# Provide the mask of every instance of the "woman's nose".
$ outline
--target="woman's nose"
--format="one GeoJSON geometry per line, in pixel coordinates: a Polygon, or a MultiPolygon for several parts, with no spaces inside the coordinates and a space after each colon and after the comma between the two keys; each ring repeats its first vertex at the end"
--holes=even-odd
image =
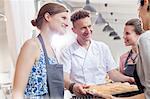
{"type": "Polygon", "coordinates": [[[123,39],[127,38],[125,37],[127,36],[123,35],[123,39]]]}

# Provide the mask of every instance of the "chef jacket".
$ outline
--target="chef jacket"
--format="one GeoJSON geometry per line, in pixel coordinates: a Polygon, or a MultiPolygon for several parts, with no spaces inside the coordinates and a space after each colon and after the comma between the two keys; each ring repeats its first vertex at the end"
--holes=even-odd
{"type": "Polygon", "coordinates": [[[74,83],[89,84],[99,84],[106,83],[106,80],[105,80],[107,73],[108,72],[112,70],[117,68],[117,67],[113,58],[110,51],[108,46],[102,42],[98,42],[98,41],[91,40],[91,43],[88,49],[88,50],[79,45],[77,41],[72,44],[67,48],[64,49],[60,58],[61,61],[64,67],[63,71],[71,75],[70,76],[71,81],[76,82],[74,83]]]}

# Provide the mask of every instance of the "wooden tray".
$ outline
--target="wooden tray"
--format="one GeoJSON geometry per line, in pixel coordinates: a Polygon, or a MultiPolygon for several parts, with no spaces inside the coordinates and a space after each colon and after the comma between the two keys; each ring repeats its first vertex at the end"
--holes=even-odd
{"type": "Polygon", "coordinates": [[[138,91],[138,89],[137,85],[132,85],[128,83],[114,82],[115,83],[110,83],[99,85],[93,85],[86,89],[84,90],[89,91],[90,91],[102,94],[108,94],[113,95],[125,93],[129,92],[138,91]]]}
{"type": "MultiPolygon", "coordinates": [[[[88,95],[78,96],[72,96],[72,98],[70,99],[104,99],[98,96],[94,96],[90,94],[86,94],[88,95]]],[[[130,92],[122,93],[118,94],[114,94],[113,96],[118,97],[127,97],[136,95],[142,93],[139,91],[134,91],[130,92]]]]}
{"type": "MultiPolygon", "coordinates": [[[[132,85],[128,83],[115,82],[113,83],[109,83],[105,84],[95,85],[90,86],[90,88],[84,90],[89,91],[95,91],[106,94],[110,94],[117,97],[121,97],[132,96],[142,93],[142,92],[139,91],[137,86],[136,85],[132,85]]],[[[88,95],[78,96],[73,96],[72,99],[103,99],[103,98],[96,96],[90,95],[92,94],[86,94],[88,95]]]]}

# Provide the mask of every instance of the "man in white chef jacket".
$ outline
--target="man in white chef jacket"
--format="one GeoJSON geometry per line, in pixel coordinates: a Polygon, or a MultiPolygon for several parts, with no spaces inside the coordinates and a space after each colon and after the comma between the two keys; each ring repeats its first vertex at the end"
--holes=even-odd
{"type": "Polygon", "coordinates": [[[64,75],[65,87],[70,90],[70,92],[75,94],[77,95],[86,94],[86,91],[82,89],[88,87],[88,85],[97,84],[101,84],[106,83],[106,79],[105,79],[107,72],[109,76],[113,81],[120,81],[124,82],[126,81],[130,82],[134,82],[134,79],[131,77],[125,76],[123,75],[115,69],[117,68],[114,60],[112,56],[108,46],[105,43],[92,40],[92,30],[93,32],[91,21],[91,17],[89,12],[85,10],[79,10],[75,12],[74,12],[71,17],[71,20],[73,24],[73,29],[72,27],[73,32],[77,35],[76,41],[70,45],[70,46],[65,49],[64,50],[61,57],[61,61],[64,67],[64,75]]]}

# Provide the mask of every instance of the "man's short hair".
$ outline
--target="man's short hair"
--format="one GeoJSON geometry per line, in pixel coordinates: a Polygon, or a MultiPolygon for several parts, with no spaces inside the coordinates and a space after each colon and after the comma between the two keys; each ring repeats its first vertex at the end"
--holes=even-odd
{"type": "Polygon", "coordinates": [[[74,22],[81,19],[88,17],[90,17],[90,12],[86,10],[82,10],[84,9],[76,11],[71,15],[71,20],[74,26],[74,22]]]}

